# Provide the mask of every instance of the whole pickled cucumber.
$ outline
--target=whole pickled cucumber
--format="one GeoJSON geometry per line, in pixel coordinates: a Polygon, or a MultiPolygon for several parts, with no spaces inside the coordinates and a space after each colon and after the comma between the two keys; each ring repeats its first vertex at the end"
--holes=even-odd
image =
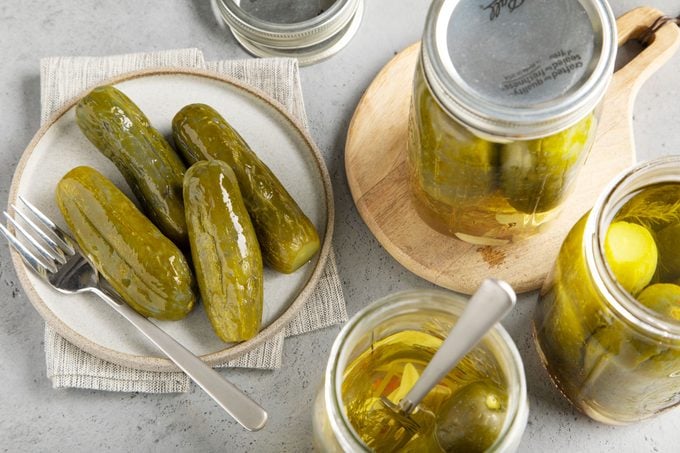
{"type": "Polygon", "coordinates": [[[257,156],[235,130],[212,108],[203,104],[191,104],[183,108],[173,119],[172,126],[174,141],[188,162],[194,163],[200,160],[218,159],[228,164],[236,175],[245,204],[253,223],[261,248],[264,260],[275,270],[286,273],[292,273],[309,260],[318,251],[320,243],[317,231],[313,225],[269,168],[257,156]]]}
{"type": "Polygon", "coordinates": [[[192,289],[194,283],[192,274],[186,259],[178,248],[160,232],[114,184],[93,168],[82,166],[73,169],[64,176],[57,185],[56,196],[57,203],[66,222],[83,252],[100,273],[133,309],[145,316],[165,320],[176,320],[185,317],[192,309],[195,299],[192,289]]]}
{"type": "Polygon", "coordinates": [[[180,246],[185,245],[187,238],[185,219],[182,200],[182,184],[185,167],[180,158],[160,133],[152,127],[144,113],[122,92],[111,86],[102,86],[94,89],[77,104],[76,111],[76,121],[82,132],[106,157],[112,161],[123,175],[151,220],[159,227],[164,234],[180,246]]]}
{"type": "Polygon", "coordinates": [[[475,381],[457,391],[450,400],[448,410],[438,419],[439,427],[437,435],[440,444],[446,451],[475,452],[484,452],[495,442],[503,427],[507,409],[507,395],[504,391],[491,381],[475,381]]]}
{"type": "Polygon", "coordinates": [[[189,237],[196,276],[206,312],[215,332],[223,341],[230,342],[247,340],[257,334],[261,321],[263,302],[263,267],[259,244],[249,216],[240,194],[238,183],[233,171],[224,162],[213,160],[199,162],[190,167],[184,177],[184,198],[189,237]]]}
{"type": "Polygon", "coordinates": [[[578,169],[578,165],[583,161],[591,143],[595,122],[594,116],[591,114],[572,127],[551,136],[535,140],[514,142],[502,146],[500,153],[501,176],[500,181],[502,190],[510,205],[519,211],[529,214],[546,212],[557,207],[562,201],[573,185],[578,169]]]}
{"type": "Polygon", "coordinates": [[[479,138],[463,126],[453,121],[432,96],[419,72],[415,84],[415,90],[412,122],[409,126],[410,141],[409,160],[415,181],[429,197],[436,201],[452,206],[458,206],[467,201],[478,202],[480,198],[488,196],[496,190],[496,179],[498,160],[497,144],[479,138]]]}

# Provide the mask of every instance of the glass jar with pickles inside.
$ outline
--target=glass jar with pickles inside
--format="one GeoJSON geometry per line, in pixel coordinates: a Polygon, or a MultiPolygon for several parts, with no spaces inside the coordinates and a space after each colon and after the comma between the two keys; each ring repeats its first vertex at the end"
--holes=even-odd
{"type": "Polygon", "coordinates": [[[534,320],[535,337],[540,355],[553,381],[576,407],[594,419],[608,424],[626,424],[648,418],[680,402],[680,156],[664,158],[641,164],[612,183],[599,198],[592,210],[574,226],[563,243],[553,270],[541,292],[534,320]]]}
{"type": "Polygon", "coordinates": [[[429,393],[412,416],[419,428],[405,433],[404,428],[382,402],[382,396],[397,403],[412,387],[465,307],[465,298],[441,291],[418,290],[394,294],[372,304],[353,317],[343,329],[335,341],[331,352],[322,387],[316,398],[313,414],[314,443],[317,450],[327,452],[360,451],[406,451],[451,452],[516,451],[527,422],[528,410],[525,376],[520,356],[513,342],[503,328],[498,325],[491,330],[477,347],[429,393]]]}
{"type": "Polygon", "coordinates": [[[613,73],[616,48],[615,20],[605,0],[581,0],[569,2],[523,2],[435,0],[430,7],[415,75],[410,115],[408,148],[411,186],[416,208],[423,219],[437,231],[475,244],[500,245],[532,235],[558,214],[558,209],[575,184],[577,176],[594,140],[600,104],[613,73]]]}

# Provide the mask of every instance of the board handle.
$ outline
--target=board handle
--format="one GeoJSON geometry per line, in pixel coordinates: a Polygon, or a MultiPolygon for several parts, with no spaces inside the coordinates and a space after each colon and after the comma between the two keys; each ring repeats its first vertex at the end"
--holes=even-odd
{"type": "MultiPolygon", "coordinates": [[[[608,128],[598,128],[594,146],[601,152],[612,152],[612,156],[618,154],[632,164],[636,162],[632,119],[634,102],[641,86],[651,75],[670,59],[680,44],[680,29],[672,23],[666,23],[652,35],[648,46],[635,56],[626,64],[615,72],[604,99],[599,124],[606,124],[608,128]]],[[[650,28],[663,13],[655,9],[647,7],[642,7],[631,10],[617,19],[619,49],[630,40],[639,40],[647,34],[650,28]]]]}
{"type": "MultiPolygon", "coordinates": [[[[630,95],[629,102],[633,101],[643,83],[657,70],[671,58],[680,44],[680,28],[673,23],[668,22],[657,30],[653,35],[648,46],[615,73],[612,84],[630,95]]],[[[618,37],[619,48],[632,39],[641,39],[658,18],[664,15],[661,11],[648,7],[639,7],[628,12],[617,19],[618,37]]]]}

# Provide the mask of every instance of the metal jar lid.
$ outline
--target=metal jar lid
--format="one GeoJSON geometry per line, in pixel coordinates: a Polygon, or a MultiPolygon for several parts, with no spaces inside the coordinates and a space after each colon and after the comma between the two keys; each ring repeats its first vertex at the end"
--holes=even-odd
{"type": "Polygon", "coordinates": [[[298,59],[301,65],[313,64],[329,57],[344,47],[356,33],[363,15],[364,0],[320,0],[305,2],[297,1],[289,4],[274,5],[274,11],[269,11],[265,17],[258,17],[244,7],[252,0],[216,0],[216,4],[222,17],[231,30],[236,40],[251,54],[262,57],[293,57],[298,59]],[[300,20],[296,15],[295,7],[301,9],[307,4],[317,5],[321,11],[316,15],[300,20]]]}
{"type": "Polygon", "coordinates": [[[604,95],[612,76],[617,48],[616,22],[606,0],[434,0],[428,15],[423,38],[422,63],[427,82],[435,98],[454,118],[483,135],[526,139],[547,136],[571,126],[594,110],[604,95]]]}

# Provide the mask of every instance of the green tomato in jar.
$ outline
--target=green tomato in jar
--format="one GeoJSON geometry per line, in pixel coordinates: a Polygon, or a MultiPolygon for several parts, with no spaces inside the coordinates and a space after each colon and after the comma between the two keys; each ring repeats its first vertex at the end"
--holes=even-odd
{"type": "Polygon", "coordinates": [[[658,256],[657,246],[651,233],[643,226],[637,224],[621,221],[611,223],[608,229],[604,245],[606,260],[615,278],[624,289],[634,296],[649,284],[656,271],[658,256]]]}
{"type": "Polygon", "coordinates": [[[506,414],[507,404],[507,395],[504,391],[491,381],[477,381],[467,385],[454,394],[449,404],[438,418],[437,438],[442,448],[447,451],[476,452],[482,452],[488,449],[496,440],[503,426],[506,414]]]}
{"type": "Polygon", "coordinates": [[[680,321],[680,286],[675,284],[663,283],[659,283],[648,286],[636,297],[640,303],[666,317],[671,318],[676,321],[680,321]]]}
{"type": "Polygon", "coordinates": [[[500,152],[501,175],[500,180],[501,188],[510,205],[521,212],[531,214],[547,212],[557,207],[563,200],[571,188],[577,175],[578,164],[583,161],[590,146],[592,133],[595,122],[593,115],[589,115],[574,126],[556,134],[535,140],[517,141],[503,146],[500,152]]]}
{"type": "Polygon", "coordinates": [[[657,233],[656,240],[659,256],[659,276],[662,281],[669,281],[677,279],[680,275],[680,222],[666,227],[657,233]]]}

